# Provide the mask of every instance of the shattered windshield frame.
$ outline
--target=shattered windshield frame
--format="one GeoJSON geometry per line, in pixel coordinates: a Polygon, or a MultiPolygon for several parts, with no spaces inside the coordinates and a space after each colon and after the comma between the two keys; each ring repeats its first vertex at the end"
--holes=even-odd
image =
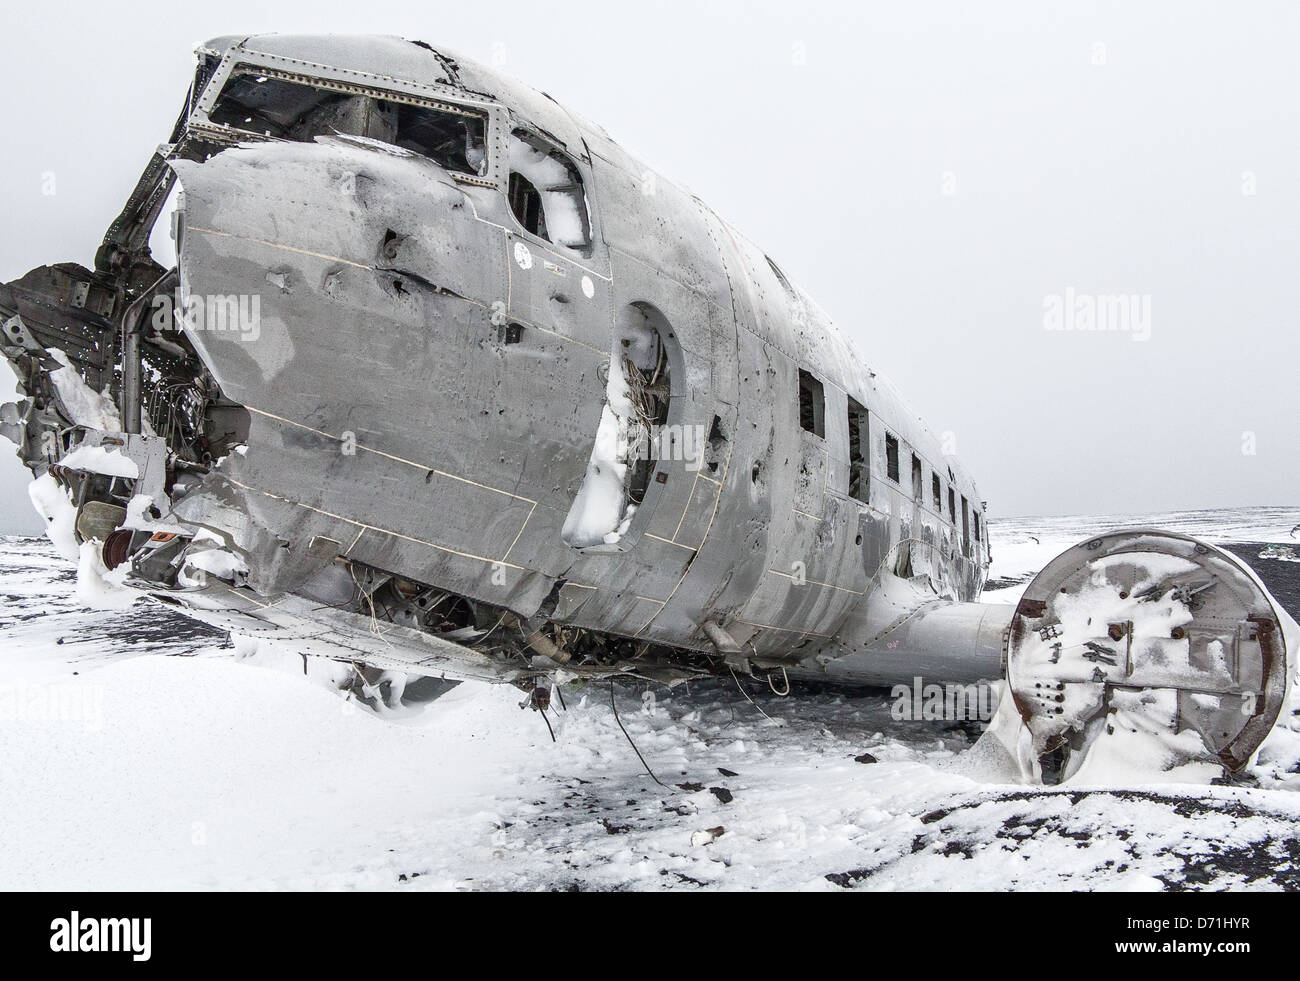
{"type": "Polygon", "coordinates": [[[433,100],[391,90],[342,83],[333,80],[240,63],[230,71],[206,116],[210,126],[256,139],[312,143],[317,136],[350,136],[379,142],[424,157],[455,174],[485,179],[490,171],[487,145],[490,122],[488,113],[441,100],[433,100]]]}

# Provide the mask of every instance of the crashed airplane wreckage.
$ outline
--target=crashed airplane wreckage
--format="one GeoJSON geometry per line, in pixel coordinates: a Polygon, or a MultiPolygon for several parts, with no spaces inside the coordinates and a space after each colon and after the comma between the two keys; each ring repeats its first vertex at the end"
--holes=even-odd
{"type": "Polygon", "coordinates": [[[685,190],[632,158],[603,132],[532,89],[448,52],[398,38],[224,37],[203,45],[183,114],[104,239],[93,266],[44,266],[0,288],[0,332],[25,398],[4,408],[4,429],[37,479],[31,491],[55,538],[105,590],[133,590],[226,630],[349,666],[379,688],[384,673],[517,684],[544,708],[553,685],[622,677],[669,683],[730,672],[856,685],[1007,679],[1029,775],[1067,779],[1096,747],[1139,730],[1160,742],[1170,767],[1197,761],[1241,769],[1274,723],[1286,697],[1288,661],[1279,609],[1255,577],[1224,550],[1148,528],[1108,534],[1068,550],[1039,574],[1016,607],[978,603],[990,557],[984,506],[972,477],[778,265],[685,190]],[[175,187],[175,269],[155,262],[148,241],[175,187]]]}

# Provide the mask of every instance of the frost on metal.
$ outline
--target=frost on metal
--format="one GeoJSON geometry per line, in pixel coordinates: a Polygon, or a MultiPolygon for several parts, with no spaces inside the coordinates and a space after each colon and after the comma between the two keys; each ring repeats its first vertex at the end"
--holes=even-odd
{"type": "Polygon", "coordinates": [[[205,43],[182,114],[106,234],[91,268],[69,263],[39,268],[0,288],[0,347],[18,372],[23,399],[0,410],[0,425],[36,478],[31,496],[61,550],[80,565],[84,600],[111,605],[144,596],[317,666],[316,673],[392,709],[423,679],[514,683],[544,709],[556,683],[632,677],[664,684],[729,672],[860,685],[1009,678],[1014,705],[998,724],[1034,779],[1083,778],[1117,755],[1158,773],[1241,768],[1280,711],[1289,655],[1272,598],[1225,556],[1179,537],[1141,532],[1102,541],[1107,561],[1072,549],[1041,575],[1018,608],[978,603],[990,562],[984,504],[972,476],[777,264],[692,195],[630,156],[603,131],[526,86],[449,52],[391,37],[256,36],[205,43]]]}

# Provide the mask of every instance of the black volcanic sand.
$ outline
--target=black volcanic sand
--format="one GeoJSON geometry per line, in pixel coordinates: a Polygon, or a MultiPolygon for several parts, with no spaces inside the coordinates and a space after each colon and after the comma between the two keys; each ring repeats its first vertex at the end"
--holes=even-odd
{"type": "MultiPolygon", "coordinates": [[[[1259,554],[1271,547],[1261,543],[1223,543],[1219,546],[1239,556],[1253,569],[1283,608],[1294,618],[1300,621],[1300,561],[1289,561],[1273,557],[1261,558],[1259,554]]],[[[1284,546],[1272,546],[1289,550],[1300,557],[1300,546],[1284,546]]]]}

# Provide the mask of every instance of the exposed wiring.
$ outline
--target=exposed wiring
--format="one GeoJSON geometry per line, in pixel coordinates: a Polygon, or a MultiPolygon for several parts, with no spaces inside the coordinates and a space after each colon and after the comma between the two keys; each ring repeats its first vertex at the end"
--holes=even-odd
{"type": "Polygon", "coordinates": [[[743,687],[733,668],[728,665],[728,668],[735,682],[737,687],[744,696],[764,717],[774,724],[778,724],[777,721],[770,716],[750,697],[748,693],[743,687]]]}
{"type": "Polygon", "coordinates": [[[647,772],[656,783],[672,793],[672,788],[661,782],[648,765],[621,721],[616,705],[613,679],[610,683],[610,695],[611,705],[616,722],[647,772]]]}
{"type": "Polygon", "coordinates": [[[355,568],[349,563],[349,572],[357,589],[361,591],[369,610],[370,622],[370,633],[385,643],[385,645],[391,648],[392,644],[387,638],[377,618],[373,598],[360,584],[356,577],[355,568]]]}

